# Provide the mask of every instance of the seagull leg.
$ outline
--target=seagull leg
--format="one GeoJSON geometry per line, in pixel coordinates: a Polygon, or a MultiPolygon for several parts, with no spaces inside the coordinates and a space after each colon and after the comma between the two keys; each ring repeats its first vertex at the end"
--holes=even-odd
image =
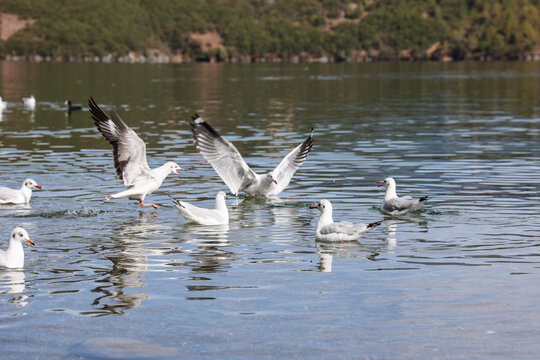
{"type": "Polygon", "coordinates": [[[158,209],[161,208],[157,205],[152,203],[153,204],[144,204],[142,200],[139,199],[139,207],[150,206],[155,207],[153,208],[158,209]]]}

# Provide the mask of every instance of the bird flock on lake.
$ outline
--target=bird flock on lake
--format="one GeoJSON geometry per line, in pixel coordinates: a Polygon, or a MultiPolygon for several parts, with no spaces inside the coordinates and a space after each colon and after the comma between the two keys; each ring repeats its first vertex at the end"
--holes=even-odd
{"type": "MultiPolygon", "coordinates": [[[[295,173],[306,159],[312,149],[314,138],[313,129],[305,140],[286,155],[274,169],[264,174],[259,174],[251,169],[235,146],[221,135],[198,114],[194,114],[189,121],[195,142],[196,148],[221,178],[234,196],[241,192],[253,196],[272,198],[284,191],[295,173]]],[[[105,196],[107,200],[126,198],[137,202],[140,207],[150,206],[156,209],[160,208],[158,204],[144,202],[145,198],[160,187],[168,174],[175,174],[180,178],[179,171],[184,170],[172,160],[154,169],[149,168],[146,156],[146,144],[120,117],[114,109],[108,114],[90,97],[88,102],[90,114],[98,130],[112,147],[114,164],[117,178],[123,180],[126,190],[105,196]]],[[[329,200],[323,199],[309,208],[320,210],[320,215],[315,232],[316,240],[329,242],[357,240],[365,233],[382,223],[382,221],[368,223],[334,222],[332,215],[333,206],[329,200]]],[[[208,226],[229,224],[229,214],[226,202],[227,196],[224,191],[218,191],[215,198],[215,207],[211,209],[203,208],[187,202],[172,198],[174,205],[187,222],[208,226]]],[[[427,196],[416,198],[408,196],[398,197],[396,191],[396,182],[391,176],[377,182],[386,189],[381,211],[390,215],[402,215],[410,211],[418,210],[427,200],[427,196]]],[[[17,227],[12,230],[7,250],[0,250],[0,266],[11,268],[20,268],[24,266],[23,241],[34,245],[25,229],[17,227]]],[[[34,179],[25,179],[20,189],[0,188],[0,204],[29,204],[33,189],[43,189],[34,179]]],[[[32,96],[23,99],[23,106],[28,110],[35,110],[37,100],[32,96]]],[[[83,110],[81,106],[73,105],[70,100],[66,100],[67,112],[83,110]]],[[[0,112],[8,106],[0,96],[0,112]]]]}

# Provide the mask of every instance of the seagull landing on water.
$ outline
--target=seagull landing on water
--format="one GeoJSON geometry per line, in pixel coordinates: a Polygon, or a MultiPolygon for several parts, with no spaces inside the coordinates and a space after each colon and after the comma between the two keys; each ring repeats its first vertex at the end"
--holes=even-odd
{"type": "Polygon", "coordinates": [[[12,189],[5,187],[0,187],[0,204],[28,204],[32,196],[32,191],[34,188],[38,189],[42,189],[42,186],[38,185],[33,179],[25,179],[20,189],[12,189]]]}
{"type": "Polygon", "coordinates": [[[428,199],[428,195],[420,198],[413,198],[409,196],[398,197],[396,193],[396,184],[394,178],[388,177],[381,181],[378,181],[379,187],[384,186],[386,187],[386,191],[383,204],[381,207],[382,210],[391,214],[392,215],[401,215],[406,213],[409,211],[413,211],[419,209],[424,203],[428,199]]]}
{"type": "Polygon", "coordinates": [[[224,138],[198,115],[194,113],[190,122],[197,149],[212,166],[235,196],[241,191],[251,195],[263,195],[269,197],[276,196],[286,188],[294,174],[306,158],[311,150],[313,142],[313,130],[306,140],[290,152],[275,169],[265,174],[257,174],[248,166],[235,146],[224,138]]]}
{"type": "Polygon", "coordinates": [[[195,206],[189,203],[173,199],[176,207],[188,222],[196,223],[202,225],[221,225],[229,223],[229,215],[225,200],[227,199],[225,192],[219,191],[215,198],[215,209],[208,209],[195,206]]]}
{"type": "Polygon", "coordinates": [[[160,207],[155,204],[144,204],[144,200],[147,195],[158,189],[169,174],[174,173],[180,178],[180,176],[177,171],[183,169],[173,162],[168,162],[158,168],[150,169],[146,159],[146,147],[144,143],[133,130],[126,125],[114,110],[111,112],[111,116],[107,115],[97,104],[92,97],[89,100],[90,112],[96,126],[101,133],[113,147],[113,154],[114,162],[118,178],[123,180],[128,189],[112,195],[107,195],[107,200],[121,198],[128,198],[131,200],[138,200],[140,206],[151,206],[157,209],[160,207]]]}
{"type": "Polygon", "coordinates": [[[347,241],[356,240],[362,236],[362,235],[383,222],[379,221],[367,224],[357,224],[349,222],[334,222],[332,216],[332,205],[330,201],[323,199],[316,204],[311,206],[312,209],[319,209],[321,213],[316,228],[316,239],[322,241],[330,242],[337,241],[347,241]]]}
{"type": "Polygon", "coordinates": [[[30,239],[28,234],[26,230],[22,228],[18,227],[13,229],[9,241],[8,250],[0,250],[0,266],[11,268],[24,268],[24,252],[22,242],[25,241],[35,246],[34,242],[30,239]]]}

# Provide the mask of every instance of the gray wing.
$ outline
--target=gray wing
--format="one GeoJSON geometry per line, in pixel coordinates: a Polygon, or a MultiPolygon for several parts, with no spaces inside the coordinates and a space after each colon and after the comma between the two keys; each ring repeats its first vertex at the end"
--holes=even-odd
{"type": "Polygon", "coordinates": [[[0,201],[4,201],[15,198],[18,194],[18,190],[11,189],[6,187],[0,187],[0,201]]]}
{"type": "Polygon", "coordinates": [[[397,211],[403,211],[409,209],[413,207],[419,203],[419,199],[413,198],[409,196],[404,196],[402,197],[393,199],[389,201],[384,203],[383,208],[383,210],[390,212],[397,211]]]}
{"type": "Polygon", "coordinates": [[[198,115],[194,114],[190,123],[197,149],[201,154],[212,166],[225,183],[230,189],[232,193],[236,195],[240,189],[245,177],[254,179],[256,174],[246,163],[234,145],[225,139],[198,115]]]}
{"type": "Polygon", "coordinates": [[[356,224],[348,222],[335,222],[322,228],[319,232],[323,235],[334,234],[343,234],[348,236],[352,236],[357,234],[365,229],[367,225],[363,224],[356,224]]]}
{"type": "Polygon", "coordinates": [[[146,148],[144,143],[133,130],[126,125],[113,109],[111,116],[107,115],[97,104],[92,97],[89,100],[90,112],[96,126],[101,133],[113,147],[113,157],[118,179],[123,179],[126,186],[131,186],[142,177],[151,177],[151,173],[146,158],[146,148]]]}
{"type": "Polygon", "coordinates": [[[308,155],[312,148],[313,142],[313,128],[311,133],[305,141],[290,152],[271,173],[277,182],[275,189],[272,193],[278,194],[284,190],[288,185],[294,174],[301,165],[308,155]]]}

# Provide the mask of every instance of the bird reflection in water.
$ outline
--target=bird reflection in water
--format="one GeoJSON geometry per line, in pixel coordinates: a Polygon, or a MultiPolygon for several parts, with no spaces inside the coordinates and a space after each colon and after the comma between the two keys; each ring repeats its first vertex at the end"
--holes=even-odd
{"type": "MultiPolygon", "coordinates": [[[[8,271],[6,272],[0,272],[0,294],[19,294],[23,292],[26,288],[25,283],[25,273],[22,271],[8,271]]],[[[10,298],[9,302],[13,304],[17,307],[23,307],[30,303],[26,300],[33,296],[23,295],[19,295],[14,297],[10,298]]]]}
{"type": "Polygon", "coordinates": [[[319,256],[318,270],[322,272],[332,272],[334,256],[341,258],[364,258],[369,260],[376,261],[379,255],[379,251],[367,247],[356,241],[348,241],[344,242],[316,242],[317,255],[319,256]]]}
{"type": "Polygon", "coordinates": [[[147,293],[131,293],[125,290],[145,287],[144,274],[147,270],[147,254],[151,251],[144,246],[146,239],[154,237],[163,232],[163,225],[150,221],[156,214],[140,212],[139,218],[128,221],[117,229],[117,235],[113,235],[110,243],[115,245],[107,249],[110,254],[105,257],[112,262],[112,268],[106,272],[104,277],[96,282],[103,284],[96,287],[92,291],[100,294],[91,305],[97,309],[83,314],[99,316],[113,314],[125,314],[124,310],[139,307],[141,303],[149,298],[147,293]]]}
{"type": "Polygon", "coordinates": [[[186,286],[191,294],[185,298],[188,300],[215,300],[215,296],[209,295],[204,292],[227,289],[235,286],[216,284],[212,282],[214,280],[212,274],[223,272],[227,272],[232,266],[231,264],[239,259],[236,253],[227,249],[234,246],[229,237],[229,225],[204,226],[192,224],[185,224],[183,231],[188,234],[190,238],[189,243],[196,246],[192,249],[185,249],[189,256],[189,258],[183,265],[191,268],[191,276],[186,286]]]}

